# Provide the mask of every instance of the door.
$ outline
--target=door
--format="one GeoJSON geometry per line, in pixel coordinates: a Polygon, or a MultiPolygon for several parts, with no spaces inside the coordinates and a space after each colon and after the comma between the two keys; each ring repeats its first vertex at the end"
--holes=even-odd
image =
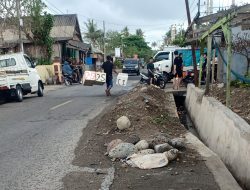
{"type": "Polygon", "coordinates": [[[33,63],[28,56],[24,55],[24,58],[26,63],[28,67],[27,69],[28,71],[29,79],[31,87],[31,91],[34,92],[38,90],[38,74],[33,63]]]}

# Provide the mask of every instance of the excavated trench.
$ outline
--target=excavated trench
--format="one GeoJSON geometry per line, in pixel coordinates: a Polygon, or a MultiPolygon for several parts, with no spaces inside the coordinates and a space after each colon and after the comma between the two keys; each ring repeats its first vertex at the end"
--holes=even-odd
{"type": "Polygon", "coordinates": [[[193,124],[191,119],[185,107],[185,100],[186,96],[184,95],[183,95],[177,94],[179,95],[174,95],[175,102],[177,109],[178,114],[180,121],[185,127],[188,130],[194,135],[199,138],[199,136],[196,130],[194,125],[193,124]]]}

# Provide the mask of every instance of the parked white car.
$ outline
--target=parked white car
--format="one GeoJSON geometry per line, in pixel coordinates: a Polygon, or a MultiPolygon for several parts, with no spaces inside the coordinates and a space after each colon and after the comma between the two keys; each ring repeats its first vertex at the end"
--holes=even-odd
{"type": "Polygon", "coordinates": [[[22,53],[14,53],[12,54],[0,55],[0,95],[6,97],[6,98],[13,97],[19,102],[23,101],[23,96],[28,94],[29,93],[33,94],[37,93],[38,96],[42,98],[43,94],[44,87],[42,82],[40,76],[39,76],[34,64],[28,56],[22,53]]]}

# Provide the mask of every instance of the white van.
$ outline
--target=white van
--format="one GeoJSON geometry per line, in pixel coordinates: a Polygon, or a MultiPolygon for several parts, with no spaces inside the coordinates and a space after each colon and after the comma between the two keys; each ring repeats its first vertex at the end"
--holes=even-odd
{"type": "Polygon", "coordinates": [[[29,93],[35,94],[36,92],[39,97],[42,97],[44,88],[43,84],[37,71],[34,64],[28,56],[22,53],[14,53],[12,54],[0,55],[0,96],[7,97],[5,98],[13,97],[19,102],[23,101],[23,96],[28,94],[29,93]]]}

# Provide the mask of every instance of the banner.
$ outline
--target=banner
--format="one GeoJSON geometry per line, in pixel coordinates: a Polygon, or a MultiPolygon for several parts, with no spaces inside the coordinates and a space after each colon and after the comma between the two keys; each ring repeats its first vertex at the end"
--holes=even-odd
{"type": "Polygon", "coordinates": [[[127,86],[128,76],[128,74],[126,73],[119,73],[117,77],[116,84],[116,85],[121,86],[127,86]]]}

